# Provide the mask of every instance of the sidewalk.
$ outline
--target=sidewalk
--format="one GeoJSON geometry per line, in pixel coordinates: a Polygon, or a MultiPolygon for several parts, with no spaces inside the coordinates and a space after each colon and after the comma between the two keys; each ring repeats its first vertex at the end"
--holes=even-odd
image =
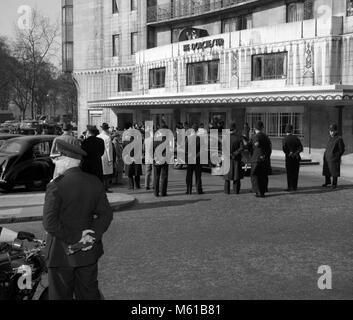
{"type": "MultiPolygon", "coordinates": [[[[39,194],[27,194],[5,195],[0,196],[0,224],[5,224],[23,222],[38,221],[42,220],[43,208],[45,193],[39,194]]],[[[111,206],[115,212],[134,204],[136,200],[133,196],[125,194],[119,193],[112,193],[107,195],[111,206]]]]}

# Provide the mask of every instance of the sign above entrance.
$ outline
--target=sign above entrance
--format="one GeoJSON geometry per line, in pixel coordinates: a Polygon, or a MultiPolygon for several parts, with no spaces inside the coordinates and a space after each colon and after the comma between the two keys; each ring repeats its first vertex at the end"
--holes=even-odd
{"type": "Polygon", "coordinates": [[[206,40],[206,41],[189,44],[183,46],[184,52],[194,51],[199,49],[204,50],[208,48],[219,47],[223,47],[224,45],[224,40],[223,38],[219,38],[219,39],[210,40],[206,40]]]}

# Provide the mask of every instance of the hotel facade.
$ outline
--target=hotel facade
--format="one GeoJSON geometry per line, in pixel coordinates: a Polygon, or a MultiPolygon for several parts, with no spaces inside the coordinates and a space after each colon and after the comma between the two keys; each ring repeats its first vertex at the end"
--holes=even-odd
{"type": "Polygon", "coordinates": [[[223,120],[227,128],[234,120],[240,129],[246,121],[252,129],[257,120],[262,120],[273,144],[274,154],[281,155],[281,143],[286,123],[292,123],[304,146],[304,156],[320,162],[328,137],[327,129],[331,122],[337,123],[346,144],[346,155],[342,161],[351,161],[353,152],[353,15],[353,1],[341,0],[274,0],[112,0],[63,0],[63,64],[65,71],[72,72],[78,88],[78,123],[80,132],[85,131],[86,125],[107,122],[111,126],[123,128],[130,123],[141,123],[147,120],[153,120],[155,124],[166,123],[173,129],[177,122],[202,123],[206,126],[223,120]]]}

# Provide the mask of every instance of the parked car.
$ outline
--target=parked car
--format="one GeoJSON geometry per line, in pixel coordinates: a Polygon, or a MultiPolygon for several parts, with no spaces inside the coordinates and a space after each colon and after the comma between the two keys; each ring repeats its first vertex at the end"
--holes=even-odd
{"type": "Polygon", "coordinates": [[[10,191],[17,185],[25,185],[28,190],[45,190],[46,186],[52,178],[54,170],[54,165],[50,157],[50,152],[53,141],[56,136],[50,135],[38,135],[34,136],[23,136],[7,140],[0,148],[0,188],[6,191],[10,191]]]}
{"type": "Polygon", "coordinates": [[[18,137],[21,135],[6,133],[1,133],[0,131],[0,146],[1,148],[2,144],[4,144],[6,140],[18,137]]]}

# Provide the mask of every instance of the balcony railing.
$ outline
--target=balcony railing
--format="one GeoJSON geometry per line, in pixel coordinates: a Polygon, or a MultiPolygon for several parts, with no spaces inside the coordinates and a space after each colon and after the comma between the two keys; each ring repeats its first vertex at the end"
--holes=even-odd
{"type": "Polygon", "coordinates": [[[147,12],[147,23],[168,21],[169,20],[199,15],[215,11],[232,7],[238,5],[254,2],[254,0],[190,0],[174,0],[167,4],[156,6],[148,7],[147,12]]]}

